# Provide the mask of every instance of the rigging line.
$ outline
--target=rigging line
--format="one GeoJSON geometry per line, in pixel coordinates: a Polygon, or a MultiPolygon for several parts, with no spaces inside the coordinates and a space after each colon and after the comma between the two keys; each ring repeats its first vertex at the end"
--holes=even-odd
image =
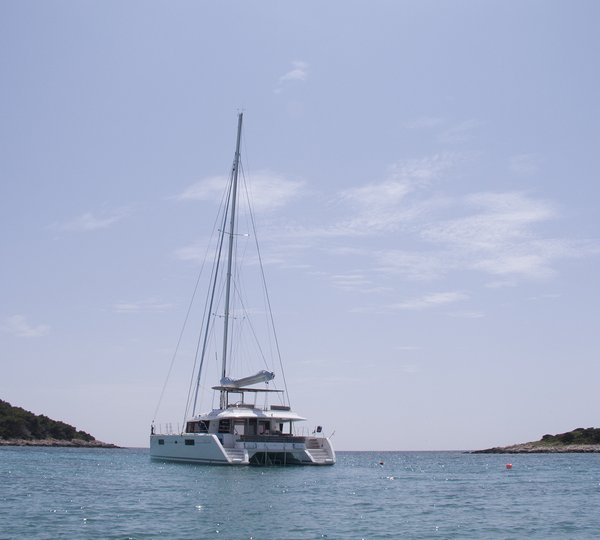
{"type": "MultiPolygon", "coordinates": [[[[290,405],[290,398],[284,369],[277,335],[274,321],[270,299],[266,283],[266,277],[264,271],[263,263],[258,240],[254,215],[251,205],[249,203],[249,213],[259,261],[259,265],[263,283],[263,289],[268,308],[269,315],[271,326],[273,331],[276,350],[282,375],[283,382],[287,399],[288,405],[290,405]]],[[[246,195],[249,201],[249,195],[246,181],[243,183],[246,191],[246,195]]],[[[242,168],[242,176],[245,177],[242,168]]]]}
{"type": "MultiPolygon", "coordinates": [[[[193,382],[193,375],[196,371],[197,359],[197,349],[193,360],[192,375],[190,379],[190,386],[188,390],[188,395],[186,401],[186,405],[183,422],[185,426],[185,423],[190,404],[191,389],[193,382]]],[[[217,225],[219,220],[219,216],[218,213],[214,220],[213,227],[211,233],[210,238],[213,238],[217,229],[217,225]]],[[[209,250],[210,246],[213,242],[208,242],[203,263],[203,267],[205,265],[209,250]]],[[[202,328],[206,319],[206,303],[202,321],[202,328]]],[[[211,277],[214,270],[214,260],[213,262],[213,268],[211,273],[211,277]]],[[[195,288],[194,295],[195,295],[196,290],[195,288]]],[[[221,201],[221,207],[223,204],[221,201]]],[[[193,303],[193,297],[192,300],[193,303]]]]}
{"type": "MultiPolygon", "coordinates": [[[[211,277],[213,285],[207,296],[202,323],[202,327],[205,328],[204,337],[203,341],[202,339],[202,332],[199,336],[195,356],[194,366],[190,383],[185,414],[186,418],[190,405],[193,382],[193,377],[198,359],[198,353],[200,349],[200,344],[202,340],[202,350],[198,372],[192,410],[192,416],[195,415],[198,393],[205,356],[209,332],[212,327],[210,324],[210,319],[213,307],[219,273],[218,271],[221,259],[221,255],[225,234],[225,229],[229,208],[229,194],[231,190],[231,182],[226,190],[225,190],[221,204],[223,211],[221,235],[216,250],[211,277]]],[[[215,227],[218,220],[218,215],[215,221],[215,227]]]]}
{"type": "MultiPolygon", "coordinates": [[[[194,375],[198,359],[198,344],[194,356],[194,360],[192,368],[192,372],[186,400],[186,404],[184,414],[183,423],[185,424],[187,417],[188,411],[190,407],[191,403],[191,393],[194,379],[194,375]]],[[[201,323],[201,328],[204,328],[206,317],[206,300],[201,323]]],[[[213,225],[213,229],[211,235],[211,239],[215,232],[217,226],[218,218],[218,214],[213,225]]],[[[211,279],[208,281],[212,280],[212,276],[214,273],[214,269],[215,261],[213,258],[213,266],[211,272],[211,279]]],[[[208,248],[213,242],[209,242],[207,246],[207,254],[208,252],[208,248]]]]}
{"type": "MultiPolygon", "coordinates": [[[[242,309],[247,316],[245,318],[254,338],[257,347],[264,364],[267,369],[270,369],[270,366],[268,365],[267,360],[262,348],[253,324],[252,325],[252,320],[249,315],[243,300],[240,293],[238,295],[239,301],[241,305],[242,309]]],[[[234,284],[235,290],[239,292],[235,283],[234,284]]]]}
{"type": "Polygon", "coordinates": [[[200,271],[198,275],[190,302],[185,316],[183,325],[171,360],[166,379],[165,379],[153,417],[153,423],[156,418],[159,409],[173,368],[176,357],[178,353],[181,342],[189,317],[194,300],[203,271],[205,261],[203,261],[200,271]]]}
{"type": "MultiPolygon", "coordinates": [[[[203,395],[203,392],[207,392],[207,387],[205,383],[206,382],[201,381],[198,387],[198,395],[201,396],[203,395]]],[[[212,324],[211,327],[210,331],[209,340],[213,340],[214,336],[214,324],[212,324]]],[[[186,415],[186,419],[187,417],[187,412],[191,406],[192,404],[190,399],[188,405],[187,403],[186,415]]],[[[195,416],[195,412],[194,410],[192,416],[195,416]]]]}
{"type": "MultiPolygon", "coordinates": [[[[214,325],[210,325],[210,318],[212,314],[219,276],[219,268],[221,260],[221,255],[226,233],[226,229],[229,212],[229,208],[231,201],[231,194],[233,187],[233,183],[235,168],[235,157],[234,159],[234,165],[230,173],[230,178],[226,190],[224,190],[220,206],[223,211],[219,241],[216,249],[215,258],[213,262],[213,274],[211,274],[211,280],[214,284],[208,290],[202,325],[205,329],[199,366],[192,410],[192,415],[195,415],[196,408],[201,379],[207,347],[209,333],[212,333],[214,325]]],[[[191,392],[193,381],[193,374],[192,374],[185,413],[187,417],[187,412],[191,403],[191,392]]],[[[200,333],[198,341],[195,355],[194,370],[198,359],[198,355],[202,333],[200,333]]],[[[217,215],[215,222],[219,219],[217,215]]]]}
{"type": "MultiPolygon", "coordinates": [[[[204,271],[209,249],[209,244],[206,249],[199,273],[198,274],[193,291],[184,320],[170,364],[166,378],[163,385],[153,417],[153,422],[155,420],[161,405],[167,385],[171,375],[175,360],[177,356],[188,321],[202,275],[204,271]]],[[[211,233],[211,238],[214,233],[218,217],[213,224],[213,229],[211,233]]],[[[195,363],[194,365],[194,371],[195,369],[195,363]]]]}

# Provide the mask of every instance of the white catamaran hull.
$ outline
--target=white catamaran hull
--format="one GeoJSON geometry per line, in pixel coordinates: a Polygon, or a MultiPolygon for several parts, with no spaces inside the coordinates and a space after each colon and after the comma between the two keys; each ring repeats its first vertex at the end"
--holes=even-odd
{"type": "Polygon", "coordinates": [[[205,464],[245,465],[333,465],[336,460],[334,451],[327,437],[302,437],[276,438],[272,440],[252,436],[248,440],[226,441],[233,436],[226,434],[220,437],[214,434],[202,433],[176,435],[152,435],[150,439],[150,454],[152,458],[158,460],[205,464]],[[228,443],[235,443],[231,446],[223,446],[228,443]]]}

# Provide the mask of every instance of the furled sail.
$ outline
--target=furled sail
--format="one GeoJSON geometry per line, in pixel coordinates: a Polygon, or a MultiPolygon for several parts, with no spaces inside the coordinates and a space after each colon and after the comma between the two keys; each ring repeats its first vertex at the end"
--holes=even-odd
{"type": "Polygon", "coordinates": [[[236,388],[240,388],[263,382],[267,382],[271,380],[275,377],[275,373],[264,370],[262,370],[254,375],[249,376],[237,379],[233,379],[229,377],[223,377],[220,382],[222,386],[236,388]]]}

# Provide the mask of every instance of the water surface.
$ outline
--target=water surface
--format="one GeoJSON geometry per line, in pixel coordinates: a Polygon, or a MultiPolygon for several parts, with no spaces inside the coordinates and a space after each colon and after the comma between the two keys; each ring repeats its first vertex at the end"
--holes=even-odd
{"type": "Polygon", "coordinates": [[[516,538],[592,538],[600,534],[600,454],[526,455],[473,455],[456,452],[338,452],[338,463],[332,467],[294,467],[278,468],[222,467],[151,462],[146,449],[85,449],[0,447],[0,538],[190,539],[195,538],[257,539],[516,538]],[[512,470],[506,470],[507,460],[513,464],[512,470]]]}

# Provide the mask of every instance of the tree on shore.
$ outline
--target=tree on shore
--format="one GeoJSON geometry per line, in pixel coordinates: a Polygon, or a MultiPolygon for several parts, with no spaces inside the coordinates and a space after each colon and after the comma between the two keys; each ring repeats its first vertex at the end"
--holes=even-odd
{"type": "Polygon", "coordinates": [[[20,407],[14,407],[10,403],[0,400],[0,439],[14,439],[35,440],[46,439],[69,440],[78,439],[86,441],[93,441],[96,439],[89,434],[61,421],[55,421],[44,415],[37,415],[20,407]]]}

